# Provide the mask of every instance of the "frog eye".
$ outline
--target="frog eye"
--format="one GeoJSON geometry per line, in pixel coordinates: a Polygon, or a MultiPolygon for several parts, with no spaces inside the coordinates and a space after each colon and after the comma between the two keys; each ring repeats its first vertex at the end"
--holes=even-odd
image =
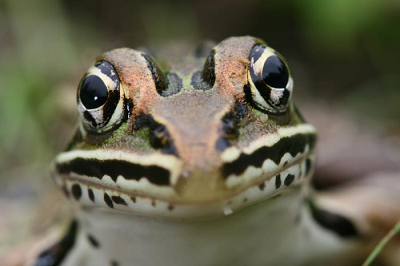
{"type": "Polygon", "coordinates": [[[123,92],[120,87],[120,80],[113,66],[108,61],[100,61],[90,68],[82,79],[78,88],[77,96],[78,106],[85,128],[93,132],[101,133],[110,129],[121,122],[125,116],[124,111],[124,97],[123,92]]]}
{"type": "Polygon", "coordinates": [[[293,86],[293,81],[291,77],[289,69],[282,56],[272,49],[272,48],[261,45],[257,45],[252,48],[250,55],[249,78],[251,98],[255,105],[260,109],[273,114],[280,114],[286,111],[291,97],[293,86]]]}

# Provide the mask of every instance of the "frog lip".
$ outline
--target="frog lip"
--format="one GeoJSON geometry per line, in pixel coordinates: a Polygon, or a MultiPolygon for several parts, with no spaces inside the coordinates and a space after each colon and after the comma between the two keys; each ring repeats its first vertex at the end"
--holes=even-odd
{"type": "MultiPolygon", "coordinates": [[[[104,182],[99,183],[86,178],[73,175],[57,174],[55,177],[56,182],[70,199],[84,209],[111,209],[114,211],[119,211],[148,216],[157,216],[170,218],[204,220],[212,219],[224,216],[258,202],[263,201],[280,194],[285,191],[290,187],[292,189],[299,188],[299,184],[306,182],[311,173],[305,170],[308,162],[313,160],[313,154],[308,154],[292,164],[271,175],[263,176],[261,180],[249,186],[232,191],[230,194],[215,200],[197,202],[185,201],[185,199],[178,200],[176,193],[171,187],[157,187],[157,193],[160,197],[151,196],[151,193],[127,190],[121,183],[112,186],[104,182]]],[[[151,189],[153,187],[145,178],[138,183],[143,183],[151,189]]]]}
{"type": "Polygon", "coordinates": [[[105,176],[109,176],[115,183],[120,176],[126,179],[139,181],[143,178],[146,178],[152,184],[160,186],[167,186],[171,184],[169,170],[163,167],[155,165],[148,165],[148,166],[117,159],[105,159],[101,160],[92,158],[76,158],[70,161],[56,164],[57,172],[60,174],[69,174],[74,173],[81,176],[88,176],[96,178],[100,180],[105,176]]]}
{"type": "Polygon", "coordinates": [[[156,186],[171,186],[175,184],[182,168],[182,163],[179,159],[172,155],[163,155],[159,154],[141,155],[135,154],[128,152],[112,150],[90,150],[88,151],[80,150],[64,152],[57,156],[53,164],[53,172],[59,175],[72,176],[82,176],[99,180],[101,183],[106,175],[115,183],[120,179],[133,180],[141,183],[143,179],[156,186]]]}

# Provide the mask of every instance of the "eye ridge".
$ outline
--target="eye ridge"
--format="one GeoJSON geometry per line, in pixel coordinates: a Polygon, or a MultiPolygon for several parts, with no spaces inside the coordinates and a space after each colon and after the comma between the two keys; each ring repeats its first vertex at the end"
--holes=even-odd
{"type": "Polygon", "coordinates": [[[145,60],[146,60],[148,68],[151,72],[153,80],[155,84],[157,93],[163,97],[168,88],[168,84],[160,69],[159,68],[152,58],[152,57],[147,54],[143,53],[142,55],[145,60]]]}
{"type": "Polygon", "coordinates": [[[215,76],[215,51],[213,48],[210,53],[205,62],[204,67],[202,73],[202,79],[207,82],[210,87],[213,87],[215,82],[216,77],[215,76]]]}

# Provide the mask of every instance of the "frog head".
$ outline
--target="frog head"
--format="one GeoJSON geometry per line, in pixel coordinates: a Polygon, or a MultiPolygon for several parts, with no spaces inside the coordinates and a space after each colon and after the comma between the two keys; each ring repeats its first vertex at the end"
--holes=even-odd
{"type": "Polygon", "coordinates": [[[313,166],[313,149],[316,137],[314,128],[305,122],[292,102],[293,80],[288,65],[283,57],[261,40],[251,37],[234,37],[225,40],[211,49],[207,56],[177,58],[171,61],[155,58],[144,52],[126,48],[117,49],[107,52],[97,59],[82,78],[77,91],[77,105],[80,116],[75,134],[67,149],[56,157],[52,168],[56,182],[69,198],[79,206],[107,208],[150,215],[175,216],[188,218],[211,216],[229,212],[298,188],[309,180],[313,166]]]}

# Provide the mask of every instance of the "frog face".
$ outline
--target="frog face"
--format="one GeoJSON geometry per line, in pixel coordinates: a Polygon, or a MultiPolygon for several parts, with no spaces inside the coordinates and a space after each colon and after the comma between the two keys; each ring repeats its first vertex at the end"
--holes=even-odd
{"type": "Polygon", "coordinates": [[[77,101],[80,118],[76,132],[68,148],[56,157],[53,170],[56,182],[69,198],[80,206],[95,207],[149,214],[185,217],[198,217],[229,212],[272,197],[306,182],[312,169],[315,134],[314,128],[303,120],[292,102],[293,82],[289,67],[281,55],[260,40],[252,37],[234,37],[223,41],[212,49],[207,57],[178,59],[173,62],[157,61],[145,53],[125,48],[113,50],[102,55],[86,73],[78,86],[77,101]]]}

